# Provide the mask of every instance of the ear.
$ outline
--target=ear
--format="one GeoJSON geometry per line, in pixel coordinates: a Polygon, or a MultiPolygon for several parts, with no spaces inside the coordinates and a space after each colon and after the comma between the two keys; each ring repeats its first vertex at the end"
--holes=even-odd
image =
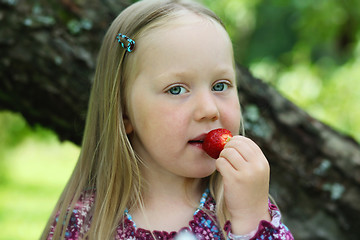
{"type": "Polygon", "coordinates": [[[133,127],[130,120],[127,116],[124,116],[123,120],[125,129],[125,131],[127,135],[133,132],[133,127]]]}

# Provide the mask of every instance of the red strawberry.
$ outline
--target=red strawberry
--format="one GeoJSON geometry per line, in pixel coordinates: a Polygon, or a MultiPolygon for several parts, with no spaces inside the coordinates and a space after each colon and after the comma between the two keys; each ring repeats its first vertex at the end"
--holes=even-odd
{"type": "Polygon", "coordinates": [[[219,128],[211,131],[205,136],[202,147],[205,152],[210,156],[213,158],[217,159],[218,158],[226,143],[231,139],[232,135],[230,131],[226,129],[219,128]]]}

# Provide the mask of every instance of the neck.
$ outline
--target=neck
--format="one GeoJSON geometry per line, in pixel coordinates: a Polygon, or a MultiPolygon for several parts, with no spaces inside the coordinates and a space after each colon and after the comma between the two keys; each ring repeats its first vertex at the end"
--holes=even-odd
{"type": "Polygon", "coordinates": [[[187,226],[192,217],[194,212],[199,205],[200,200],[205,188],[202,179],[195,179],[183,178],[172,175],[172,176],[164,174],[149,174],[150,170],[144,176],[147,184],[142,197],[143,197],[144,205],[135,207],[135,209],[130,210],[134,220],[138,227],[150,230],[178,231],[182,227],[187,226]]]}
{"type": "Polygon", "coordinates": [[[205,188],[202,183],[202,179],[196,179],[168,176],[151,176],[146,179],[146,188],[143,193],[143,197],[145,204],[145,206],[149,205],[149,206],[155,203],[167,202],[180,204],[193,203],[197,204],[205,188]]]}

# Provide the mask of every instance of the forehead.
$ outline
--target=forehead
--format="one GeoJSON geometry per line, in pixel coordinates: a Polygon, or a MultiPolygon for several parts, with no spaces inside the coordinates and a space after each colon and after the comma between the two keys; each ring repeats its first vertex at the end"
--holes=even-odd
{"type": "Polygon", "coordinates": [[[214,19],[209,16],[201,14],[192,13],[187,10],[180,10],[163,18],[159,20],[149,24],[150,25],[146,27],[141,32],[137,38],[141,41],[144,39],[147,41],[161,34],[166,35],[166,33],[174,29],[179,28],[189,27],[195,25],[202,25],[203,28],[213,28],[218,30],[220,35],[224,35],[227,37],[229,36],[221,24],[214,19]]]}
{"type": "MultiPolygon", "coordinates": [[[[187,12],[182,12],[175,16],[171,16],[156,23],[142,32],[136,39],[136,50],[131,57],[131,75],[138,73],[141,69],[149,67],[149,59],[154,58],[150,62],[150,66],[160,62],[159,58],[163,58],[161,64],[169,64],[173,68],[174,59],[183,60],[201,56],[205,54],[209,56],[209,50],[214,58],[227,58],[222,61],[233,64],[233,55],[231,41],[226,31],[221,24],[209,17],[187,12]]],[[[180,61],[178,66],[182,65],[180,61]]]]}

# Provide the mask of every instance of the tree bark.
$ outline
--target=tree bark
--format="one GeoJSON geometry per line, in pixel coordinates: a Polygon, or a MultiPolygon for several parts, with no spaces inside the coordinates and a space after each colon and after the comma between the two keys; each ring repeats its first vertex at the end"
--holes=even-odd
{"type": "Polygon", "coordinates": [[[325,239],[329,240],[336,239],[358,239],[360,222],[359,214],[360,208],[360,149],[359,144],[349,137],[343,135],[313,118],[282,96],[272,88],[261,81],[252,77],[248,71],[241,69],[239,75],[239,89],[240,101],[243,106],[243,115],[245,122],[245,127],[247,135],[258,143],[269,160],[271,168],[271,193],[275,198],[283,213],[285,221],[293,232],[296,239],[325,239]]]}
{"type": "MultiPolygon", "coordinates": [[[[94,0],[60,1],[37,1],[5,0],[0,2],[0,79],[0,108],[22,113],[30,124],[39,124],[54,130],[62,140],[69,140],[80,145],[83,130],[88,98],[98,50],[103,36],[108,26],[114,18],[130,2],[108,0],[98,1],[94,0]]],[[[246,135],[256,141],[265,153],[271,165],[271,193],[282,210],[284,221],[292,231],[296,239],[307,240],[358,239],[360,232],[360,145],[349,137],[345,136],[313,118],[278,93],[270,86],[255,78],[245,68],[238,66],[238,75],[239,95],[245,122],[246,135]]]]}

